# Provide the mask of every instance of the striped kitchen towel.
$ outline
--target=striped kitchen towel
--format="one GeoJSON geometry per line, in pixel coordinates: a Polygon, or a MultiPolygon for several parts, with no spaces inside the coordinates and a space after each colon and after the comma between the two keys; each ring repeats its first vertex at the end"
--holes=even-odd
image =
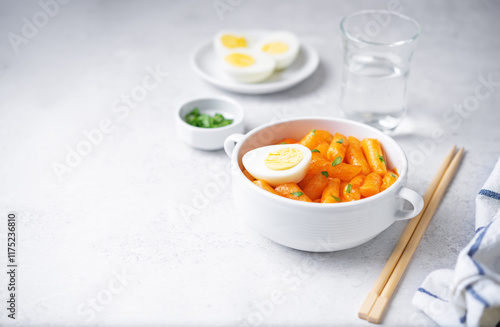
{"type": "Polygon", "coordinates": [[[431,273],[425,280],[414,296],[413,303],[416,307],[422,310],[440,326],[500,326],[500,158],[492,173],[476,198],[476,234],[470,242],[460,253],[454,270],[438,270],[431,273]]]}

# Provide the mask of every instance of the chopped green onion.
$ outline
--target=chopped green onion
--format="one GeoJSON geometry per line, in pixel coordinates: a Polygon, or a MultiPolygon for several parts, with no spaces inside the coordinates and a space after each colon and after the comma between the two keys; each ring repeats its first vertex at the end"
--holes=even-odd
{"type": "Polygon", "coordinates": [[[341,199],[335,196],[331,195],[331,197],[332,197],[338,202],[342,201],[341,200],[341,199]]]}
{"type": "Polygon", "coordinates": [[[332,167],[337,165],[341,163],[342,161],[342,160],[341,156],[337,156],[339,157],[336,157],[333,161],[331,165],[332,167]]]}
{"type": "Polygon", "coordinates": [[[231,119],[226,119],[221,113],[216,113],[213,117],[206,114],[201,114],[198,108],[195,108],[185,116],[185,121],[189,124],[196,127],[207,128],[216,128],[225,126],[229,125],[234,121],[231,119]]]}

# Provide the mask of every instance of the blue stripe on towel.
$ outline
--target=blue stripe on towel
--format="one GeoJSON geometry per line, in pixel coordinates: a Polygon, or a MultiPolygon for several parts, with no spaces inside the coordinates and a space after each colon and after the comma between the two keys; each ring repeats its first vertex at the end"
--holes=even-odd
{"type": "Polygon", "coordinates": [[[420,292],[421,292],[435,298],[445,302],[449,302],[445,300],[432,293],[421,287],[416,290],[420,292]]]}
{"type": "Polygon", "coordinates": [[[459,320],[461,324],[465,324],[466,320],[466,315],[464,315],[464,316],[459,318],[459,320]]]}
{"type": "Polygon", "coordinates": [[[477,237],[474,243],[469,250],[468,253],[468,254],[471,258],[479,248],[479,247],[484,236],[487,230],[491,224],[491,221],[481,232],[477,237]]]}
{"type": "Polygon", "coordinates": [[[489,307],[490,305],[487,301],[480,296],[472,287],[471,285],[470,285],[466,287],[466,290],[478,301],[482,303],[485,307],[489,307]]]}
{"type": "Polygon", "coordinates": [[[490,190],[485,189],[481,189],[478,194],[481,195],[482,195],[498,200],[500,200],[500,193],[495,192],[490,190]]]}
{"type": "Polygon", "coordinates": [[[479,275],[483,275],[485,274],[483,268],[480,266],[478,262],[476,262],[472,257],[471,259],[478,270],[479,275]]]}
{"type": "Polygon", "coordinates": [[[483,226],[479,227],[477,230],[476,228],[475,234],[476,234],[485,228],[485,226],[483,226]]]}

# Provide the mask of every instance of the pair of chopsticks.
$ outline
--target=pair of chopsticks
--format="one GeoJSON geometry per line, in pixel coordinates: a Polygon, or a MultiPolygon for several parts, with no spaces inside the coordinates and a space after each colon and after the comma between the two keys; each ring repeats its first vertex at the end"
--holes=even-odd
{"type": "Polygon", "coordinates": [[[463,155],[464,148],[462,148],[456,153],[456,145],[452,149],[446,157],[430,184],[423,197],[424,201],[424,207],[419,215],[411,219],[372,289],[368,295],[358,313],[359,317],[373,323],[381,323],[382,319],[392,295],[407,267],[441,199],[453,177],[463,155]]]}

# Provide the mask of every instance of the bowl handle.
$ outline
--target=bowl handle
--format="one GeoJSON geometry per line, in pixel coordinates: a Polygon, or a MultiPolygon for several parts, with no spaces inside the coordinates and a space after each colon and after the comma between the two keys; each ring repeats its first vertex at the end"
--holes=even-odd
{"type": "Polygon", "coordinates": [[[395,216],[395,220],[403,220],[412,218],[419,214],[423,208],[424,202],[422,196],[416,192],[410,189],[403,187],[398,193],[399,197],[408,201],[413,205],[413,210],[405,210],[401,209],[396,212],[395,216]]]}
{"type": "Polygon", "coordinates": [[[244,135],[242,134],[237,133],[229,136],[225,139],[224,145],[224,149],[226,153],[230,158],[232,157],[232,153],[236,144],[244,138],[244,135]]]}

